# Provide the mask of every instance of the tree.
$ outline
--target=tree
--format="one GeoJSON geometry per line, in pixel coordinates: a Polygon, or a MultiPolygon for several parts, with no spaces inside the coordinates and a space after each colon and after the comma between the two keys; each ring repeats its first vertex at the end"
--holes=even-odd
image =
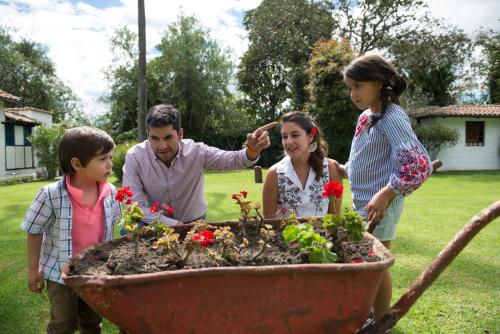
{"type": "Polygon", "coordinates": [[[324,133],[326,139],[329,145],[329,155],[335,159],[343,162],[347,161],[349,155],[352,138],[358,114],[354,112],[355,108],[349,98],[349,93],[343,81],[342,68],[351,62],[354,58],[354,54],[347,40],[338,41],[336,40],[329,40],[316,43],[309,61],[308,75],[309,79],[308,91],[311,98],[311,102],[308,106],[309,111],[315,116],[324,133]]]}
{"type": "Polygon", "coordinates": [[[248,51],[242,56],[237,75],[239,88],[246,96],[246,100],[252,113],[263,122],[274,120],[286,111],[292,109],[299,110],[303,108],[308,99],[305,88],[308,82],[306,73],[308,60],[315,42],[321,39],[329,38],[333,27],[333,23],[327,1],[285,0],[265,0],[256,8],[245,13],[243,24],[248,32],[249,44],[248,51]]]}
{"type": "Polygon", "coordinates": [[[334,20],[333,37],[347,38],[358,54],[362,54],[375,49],[382,49],[387,47],[393,41],[410,36],[414,33],[415,27],[424,24],[428,19],[427,6],[423,0],[362,0],[358,1],[346,0],[335,0],[330,3],[332,13],[334,20]]]}
{"type": "Polygon", "coordinates": [[[144,0],[138,0],[138,21],[139,43],[139,55],[138,78],[138,117],[137,121],[138,129],[137,137],[141,141],[146,139],[145,119],[147,112],[147,89],[146,58],[146,32],[144,0]]]}
{"type": "Polygon", "coordinates": [[[52,61],[48,58],[46,49],[40,44],[24,39],[16,41],[12,38],[7,28],[0,27],[0,87],[4,90],[21,98],[25,105],[53,112],[53,119],[55,123],[64,120],[78,120],[83,123],[87,123],[88,121],[81,110],[78,99],[69,88],[58,78],[52,61]]]}
{"type": "MultiPolygon", "coordinates": [[[[95,125],[105,130],[112,135],[117,142],[137,140],[138,98],[137,100],[138,84],[138,39],[137,34],[131,31],[126,26],[116,29],[110,40],[111,50],[115,59],[114,63],[104,71],[106,80],[109,84],[109,88],[106,93],[99,98],[100,101],[110,106],[110,111],[100,117],[95,121],[95,125]],[[131,136],[130,132],[135,132],[131,136]]],[[[149,74],[149,80],[147,81],[148,103],[155,102],[153,97],[156,93],[156,83],[149,74]]]]}
{"type": "Polygon", "coordinates": [[[210,137],[213,133],[214,125],[213,121],[219,113],[227,107],[225,100],[230,97],[229,86],[232,73],[232,65],[230,61],[228,51],[221,50],[215,41],[211,39],[207,31],[203,28],[195,17],[189,16],[180,16],[178,21],[170,25],[162,38],[161,43],[156,46],[161,55],[150,62],[150,79],[157,83],[158,93],[156,100],[175,105],[182,114],[183,122],[183,127],[189,137],[198,140],[210,137]]]}
{"type": "Polygon", "coordinates": [[[500,103],[500,33],[491,31],[481,31],[477,37],[476,44],[482,47],[483,51],[483,59],[478,65],[480,73],[484,75],[486,79],[485,85],[488,92],[489,98],[488,102],[493,104],[500,103]]]}
{"type": "Polygon", "coordinates": [[[33,147],[40,166],[46,169],[48,179],[52,179],[56,176],[59,165],[57,155],[57,147],[60,139],[64,133],[67,126],[62,123],[54,124],[52,126],[42,125],[35,127],[33,133],[29,138],[29,140],[33,147]]]}
{"type": "Polygon", "coordinates": [[[388,48],[388,52],[393,59],[394,65],[408,78],[410,85],[406,96],[409,105],[416,106],[429,105],[444,106],[456,103],[457,99],[461,95],[467,74],[464,69],[471,56],[472,45],[471,41],[463,31],[452,27],[449,27],[436,20],[431,29],[427,27],[421,27],[419,33],[394,41],[388,48]]]}
{"type": "Polygon", "coordinates": [[[431,160],[435,160],[439,152],[443,149],[449,147],[453,147],[458,141],[460,137],[458,129],[453,129],[437,124],[433,124],[429,125],[424,125],[415,127],[415,132],[417,136],[427,150],[430,156],[431,160]]]}

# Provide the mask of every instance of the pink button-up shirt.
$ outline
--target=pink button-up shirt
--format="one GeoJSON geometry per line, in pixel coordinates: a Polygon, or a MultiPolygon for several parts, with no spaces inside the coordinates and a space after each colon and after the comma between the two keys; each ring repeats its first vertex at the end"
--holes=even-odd
{"type": "Polygon", "coordinates": [[[204,215],[207,209],[207,202],[204,196],[204,170],[208,169],[221,171],[225,170],[242,169],[253,165],[258,159],[252,161],[247,158],[246,149],[235,151],[226,151],[200,143],[196,143],[190,139],[182,139],[179,144],[179,150],[176,156],[172,161],[169,168],[155,156],[148,140],[134,146],[128,151],[123,169],[124,174],[123,185],[130,187],[134,195],[132,200],[138,202],[145,214],[144,221],[149,222],[159,218],[159,214],[150,212],[149,208],[154,202],[165,203],[169,204],[174,210],[173,220],[164,216],[160,218],[163,223],[174,225],[177,221],[190,222],[204,215]]]}
{"type": "Polygon", "coordinates": [[[99,197],[93,208],[89,207],[83,200],[83,191],[71,185],[71,178],[68,173],[66,176],[66,186],[72,206],[72,225],[71,229],[72,245],[72,255],[73,257],[85,249],[100,242],[104,241],[105,220],[104,215],[103,198],[107,196],[111,193],[111,188],[107,182],[99,182],[99,197]]]}

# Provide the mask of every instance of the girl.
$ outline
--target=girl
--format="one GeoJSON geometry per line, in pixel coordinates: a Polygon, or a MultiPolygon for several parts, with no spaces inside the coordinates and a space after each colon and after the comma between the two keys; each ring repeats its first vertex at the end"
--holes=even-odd
{"type": "MultiPolygon", "coordinates": [[[[399,97],[407,87],[407,83],[388,62],[379,56],[369,55],[357,59],[347,66],[344,72],[344,80],[350,91],[351,98],[358,109],[363,110],[358,120],[351,148],[349,159],[345,166],[345,172],[348,176],[352,192],[354,209],[371,224],[377,224],[372,234],[380,240],[388,250],[395,235],[396,225],[401,215],[405,197],[420,186],[431,173],[430,163],[428,154],[417,138],[411,127],[409,118],[401,106],[399,97]]],[[[382,281],[374,303],[374,315],[377,320],[387,311],[390,305],[392,290],[392,284],[389,272],[387,270],[383,275],[382,281]]]]}
{"type": "Polygon", "coordinates": [[[267,174],[263,189],[263,209],[265,218],[287,215],[292,211],[299,217],[312,216],[323,216],[328,213],[339,213],[341,206],[341,200],[335,200],[327,198],[323,198],[322,194],[324,185],[332,180],[341,182],[341,175],[336,161],[327,158],[327,146],[323,139],[315,122],[307,113],[298,111],[285,114],[282,118],[281,134],[283,147],[286,155],[282,160],[270,168],[267,174]]]}

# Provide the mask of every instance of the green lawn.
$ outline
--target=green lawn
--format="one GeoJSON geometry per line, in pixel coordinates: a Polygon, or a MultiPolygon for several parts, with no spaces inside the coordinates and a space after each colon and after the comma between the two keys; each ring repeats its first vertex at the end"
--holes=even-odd
{"type": "MultiPolygon", "coordinates": [[[[398,324],[392,333],[446,333],[485,334],[500,333],[500,218],[483,230],[468,246],[398,324]]],[[[442,249],[471,217],[487,206],[500,198],[500,172],[437,173],[419,190],[407,199],[404,212],[398,228],[397,237],[391,249],[396,256],[396,262],[391,269],[394,283],[394,301],[402,294],[442,249]]],[[[3,225],[0,242],[0,333],[44,333],[48,318],[48,300],[45,294],[33,294],[28,291],[26,285],[26,263],[25,234],[19,230],[19,224],[35,193],[45,182],[31,183],[0,187],[0,221],[3,225]]],[[[262,185],[253,183],[253,171],[206,174],[206,196],[209,203],[208,220],[213,221],[237,218],[239,211],[230,195],[242,189],[249,191],[250,200],[260,201],[262,185]]],[[[104,333],[117,333],[116,328],[111,324],[105,322],[104,333]]],[[[350,205],[350,190],[346,190],[344,204],[350,205]]]]}

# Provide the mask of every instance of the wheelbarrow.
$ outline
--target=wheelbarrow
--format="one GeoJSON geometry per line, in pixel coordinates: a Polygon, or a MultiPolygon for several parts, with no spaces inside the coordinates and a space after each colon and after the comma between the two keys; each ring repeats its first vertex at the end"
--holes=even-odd
{"type": "MultiPolygon", "coordinates": [[[[113,276],[68,275],[69,262],[64,269],[63,278],[66,284],[74,289],[94,310],[129,334],[170,333],[357,333],[381,333],[393,327],[423,293],[477,233],[500,214],[500,200],[471,219],[466,225],[444,249],[384,317],[371,326],[360,329],[368,315],[384,270],[394,264],[394,256],[367,232],[364,238],[373,239],[376,253],[382,260],[377,262],[353,264],[314,264],[274,265],[255,267],[222,267],[168,271],[148,274],[113,276]]],[[[176,227],[180,233],[190,227],[185,225],[176,227]]],[[[122,238],[108,242],[118,244],[127,240],[122,238]]]]}

